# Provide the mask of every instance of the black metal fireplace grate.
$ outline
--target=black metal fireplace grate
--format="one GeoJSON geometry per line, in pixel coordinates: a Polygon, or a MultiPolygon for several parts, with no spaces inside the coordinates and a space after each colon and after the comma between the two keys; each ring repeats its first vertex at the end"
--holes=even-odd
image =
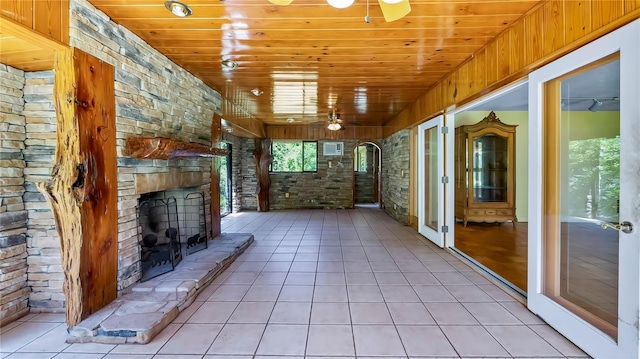
{"type": "Polygon", "coordinates": [[[141,259],[141,282],[145,281],[173,270],[178,263],[182,260],[182,251],[180,237],[180,231],[178,218],[177,203],[175,197],[170,197],[166,199],[156,199],[152,198],[141,200],[138,209],[139,239],[141,259]]]}
{"type": "Polygon", "coordinates": [[[205,200],[204,193],[200,192],[188,193],[184,198],[183,213],[183,227],[186,240],[186,254],[188,255],[207,248],[208,247],[206,221],[205,204],[205,200]]]}

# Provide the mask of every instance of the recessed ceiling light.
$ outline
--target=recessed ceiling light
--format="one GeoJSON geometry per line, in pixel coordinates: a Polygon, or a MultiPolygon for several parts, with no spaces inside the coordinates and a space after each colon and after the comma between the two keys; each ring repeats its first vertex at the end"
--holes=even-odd
{"type": "Polygon", "coordinates": [[[223,68],[229,70],[234,69],[238,67],[238,63],[230,59],[223,59],[221,62],[223,68]]]}
{"type": "Polygon", "coordinates": [[[330,4],[329,5],[335,8],[340,8],[338,9],[346,8],[350,6],[354,3],[355,0],[328,0],[326,1],[330,4]]]}
{"type": "Polygon", "coordinates": [[[263,94],[263,91],[258,88],[255,88],[250,91],[256,96],[259,96],[263,94]]]}
{"type": "Polygon", "coordinates": [[[165,3],[165,7],[175,15],[179,17],[186,17],[192,15],[193,12],[191,8],[187,5],[183,3],[176,1],[166,1],[165,3]]]}

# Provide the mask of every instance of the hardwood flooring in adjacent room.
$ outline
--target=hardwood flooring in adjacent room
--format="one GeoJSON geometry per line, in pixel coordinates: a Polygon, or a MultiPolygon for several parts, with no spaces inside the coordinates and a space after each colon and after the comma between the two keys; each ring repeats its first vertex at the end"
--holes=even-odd
{"type": "Polygon", "coordinates": [[[465,227],[459,222],[455,228],[455,247],[464,253],[502,277],[513,285],[526,292],[527,288],[527,263],[528,223],[524,222],[517,223],[514,228],[511,223],[498,224],[492,223],[470,223],[465,227]]]}

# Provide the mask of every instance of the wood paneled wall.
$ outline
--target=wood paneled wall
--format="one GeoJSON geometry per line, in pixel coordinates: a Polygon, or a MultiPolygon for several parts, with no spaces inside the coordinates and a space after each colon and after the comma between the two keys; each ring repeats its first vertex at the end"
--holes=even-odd
{"type": "Polygon", "coordinates": [[[460,105],[475,99],[511,82],[524,77],[530,72],[595,39],[640,17],[640,0],[588,0],[574,1],[548,0],[535,7],[476,53],[467,61],[440,81],[418,100],[385,125],[384,130],[384,138],[402,129],[413,126],[442,112],[451,105],[460,105]]]}
{"type": "Polygon", "coordinates": [[[0,3],[0,13],[3,18],[10,19],[36,31],[41,34],[49,38],[65,44],[69,44],[69,0],[2,0],[0,3]]]}
{"type": "Polygon", "coordinates": [[[221,125],[223,129],[227,130],[231,128],[235,136],[249,138],[265,138],[265,125],[251,116],[248,112],[227,98],[223,98],[222,103],[222,113],[224,117],[221,121],[221,125]]]}
{"type": "Polygon", "coordinates": [[[1,0],[0,5],[0,62],[25,71],[32,71],[52,69],[54,63],[55,51],[62,50],[68,47],[69,37],[69,0],[1,0]]]}
{"type": "Polygon", "coordinates": [[[284,126],[267,126],[266,131],[268,138],[277,139],[319,140],[328,139],[377,139],[382,138],[383,131],[381,126],[346,126],[343,130],[335,131],[331,131],[323,126],[284,126]]]}

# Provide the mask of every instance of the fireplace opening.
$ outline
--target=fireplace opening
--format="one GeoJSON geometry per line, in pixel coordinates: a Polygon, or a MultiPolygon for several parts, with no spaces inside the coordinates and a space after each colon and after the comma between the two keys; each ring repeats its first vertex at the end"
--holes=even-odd
{"type": "Polygon", "coordinates": [[[196,188],[180,188],[142,194],[137,208],[139,245],[141,276],[140,282],[145,281],[173,270],[183,258],[183,257],[208,248],[208,237],[205,196],[204,192],[197,191],[196,188]]]}
{"type": "Polygon", "coordinates": [[[153,198],[151,197],[142,195],[138,209],[139,239],[141,263],[141,283],[157,276],[173,270],[178,263],[182,260],[182,251],[180,237],[180,233],[177,202],[174,196],[164,199],[153,198]]]}
{"type": "Polygon", "coordinates": [[[188,255],[207,248],[208,246],[205,207],[205,200],[204,193],[200,192],[192,192],[194,193],[189,193],[184,197],[183,214],[184,219],[183,224],[184,232],[186,240],[186,254],[188,255]]]}

